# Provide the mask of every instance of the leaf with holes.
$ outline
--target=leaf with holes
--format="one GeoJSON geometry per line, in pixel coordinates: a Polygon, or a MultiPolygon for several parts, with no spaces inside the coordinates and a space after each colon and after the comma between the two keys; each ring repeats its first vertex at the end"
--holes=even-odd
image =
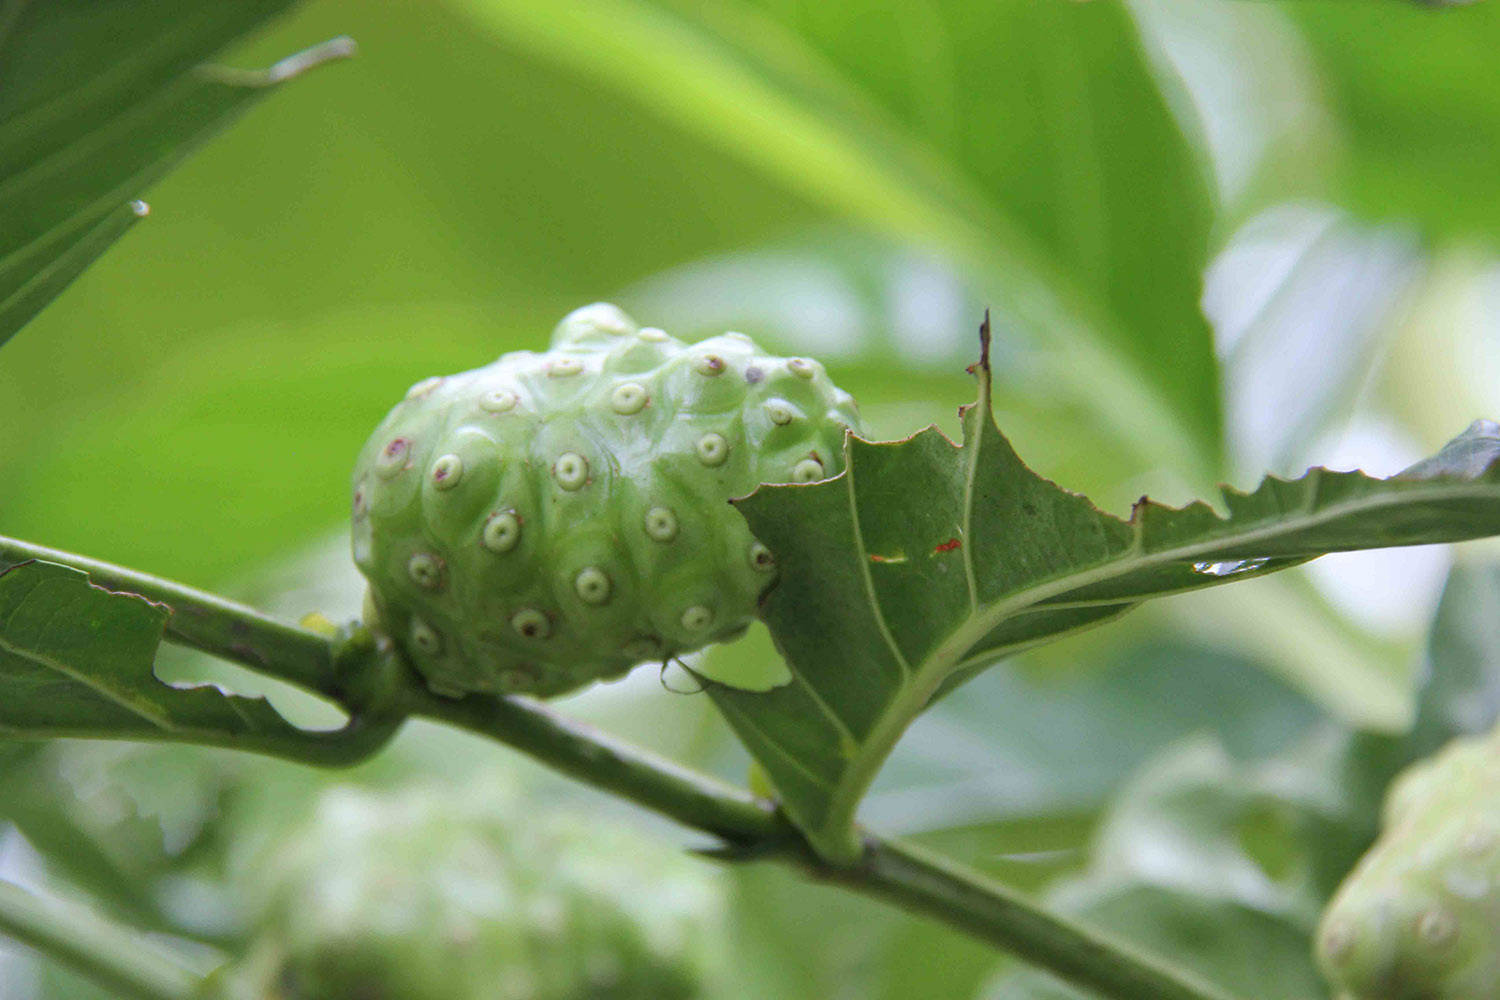
{"type": "Polygon", "coordinates": [[[170,609],[136,595],[113,592],[94,585],[83,572],[54,563],[27,562],[0,572],[0,739],[35,739],[69,737],[178,741],[228,747],[310,761],[326,759],[339,735],[302,731],[284,720],[264,699],[236,696],[209,685],[178,687],[159,682],[152,669],[170,609]]]}
{"type": "Polygon", "coordinates": [[[44,3],[6,5],[0,12],[0,345],[5,342],[147,212],[137,195],[171,169],[178,160],[279,84],[322,62],[350,53],[351,43],[340,39],[291,57],[262,72],[202,66],[203,61],[289,8],[292,0],[250,0],[241,3],[205,4],[184,0],[100,4],[90,0],[54,0],[44,3]]]}
{"type": "Polygon", "coordinates": [[[849,439],[846,473],[820,484],[764,487],[739,504],[755,535],[772,548],[783,571],[762,611],[794,680],[762,694],[706,684],[716,703],[775,783],[789,813],[829,856],[849,859],[857,850],[853,821],[858,802],[905,728],[935,698],[1004,656],[1114,619],[1146,599],[1259,576],[1336,551],[1463,540],[1500,532],[1500,425],[1479,421],[1436,456],[1388,480],[1318,468],[1293,481],[1269,477],[1250,493],[1224,489],[1222,514],[1200,501],[1177,510],[1143,499],[1124,521],[1029,471],[1002,436],[991,414],[987,347],[977,371],[980,400],[963,414],[964,443],[957,447],[933,427],[893,444],[849,439]]]}

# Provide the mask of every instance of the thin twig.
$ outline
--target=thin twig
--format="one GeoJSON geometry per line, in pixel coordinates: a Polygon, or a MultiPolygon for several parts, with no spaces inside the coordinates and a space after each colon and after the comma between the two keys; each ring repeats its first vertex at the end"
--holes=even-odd
{"type": "Polygon", "coordinates": [[[78,904],[36,894],[7,881],[0,881],[0,931],[81,973],[102,986],[132,1000],[189,1000],[200,995],[202,979],[167,956],[138,932],[110,922],[92,910],[78,904]]]}
{"type": "Polygon", "coordinates": [[[87,572],[94,583],[107,589],[137,594],[170,607],[167,634],[173,641],[271,675],[312,691],[328,693],[335,688],[335,668],[331,645],[326,638],[214,594],[124,567],[14,539],[0,535],[0,572],[18,563],[38,560],[62,564],[87,572]]]}
{"type": "Polygon", "coordinates": [[[781,840],[797,835],[769,801],[754,798],[750,793],[616,739],[592,727],[565,718],[538,703],[475,694],[459,700],[440,697],[414,688],[405,695],[410,713],[450,724],[504,743],[568,775],[736,845],[781,840]]]}

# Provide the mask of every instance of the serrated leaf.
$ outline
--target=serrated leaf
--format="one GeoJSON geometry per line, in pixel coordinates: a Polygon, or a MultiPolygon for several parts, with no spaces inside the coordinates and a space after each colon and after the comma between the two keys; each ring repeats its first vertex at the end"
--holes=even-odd
{"type": "Polygon", "coordinates": [[[4,343],[147,211],[137,196],[189,152],[278,84],[327,59],[349,54],[350,44],[341,39],[294,56],[261,73],[200,66],[203,61],[290,7],[292,0],[205,4],[181,0],[97,3],[92,0],[55,0],[45,3],[13,4],[0,11],[0,344],[4,343]]]}
{"type": "Polygon", "coordinates": [[[1432,458],[1390,480],[1315,468],[1296,481],[1269,477],[1250,493],[1224,489],[1222,514],[1201,501],[1176,509],[1141,500],[1128,520],[1117,519],[1027,469],[1001,434],[991,415],[987,358],[977,368],[980,401],[964,411],[964,444],[958,447],[932,428],[898,443],[847,442],[845,473],[821,484],[764,487],[739,504],[754,533],[775,551],[783,574],[763,607],[764,617],[793,674],[792,684],[758,694],[707,683],[713,699],[769,774],[790,813],[822,851],[846,859],[856,850],[853,823],[856,808],[878,769],[907,726],[935,697],[1004,656],[1117,617],[1146,599],[1259,576],[1335,551],[1453,541],[1500,533],[1500,426],[1479,421],[1432,458]]]}
{"type": "Polygon", "coordinates": [[[108,591],[90,583],[87,574],[59,564],[29,561],[0,572],[0,739],[34,739],[72,737],[186,741],[299,758],[312,755],[321,734],[302,731],[286,722],[264,699],[229,694],[213,686],[171,686],[154,676],[153,666],[170,610],[139,596],[108,591]]]}

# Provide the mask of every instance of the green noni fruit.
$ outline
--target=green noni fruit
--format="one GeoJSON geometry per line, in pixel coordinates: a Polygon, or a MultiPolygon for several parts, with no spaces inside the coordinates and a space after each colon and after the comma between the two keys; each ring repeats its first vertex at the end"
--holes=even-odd
{"type": "Polygon", "coordinates": [[[244,958],[215,975],[213,1000],[703,1000],[722,995],[727,946],[725,894],[717,871],[681,852],[623,829],[532,801],[510,787],[481,781],[462,788],[417,787],[394,794],[344,789],[327,792],[311,821],[293,829],[276,844],[256,873],[260,918],[244,958]]]}
{"type": "Polygon", "coordinates": [[[855,405],[814,360],[768,356],[743,334],[729,333],[689,346],[652,327],[641,328],[616,307],[599,303],[573,312],[556,327],[549,352],[513,352],[478,370],[421,381],[389,414],[362,449],[353,478],[354,559],[369,582],[372,614],[436,692],[455,696],[474,691],[552,696],[622,674],[638,662],[668,658],[744,632],[775,575],[775,559],[727,501],[765,484],[822,480],[840,472],[845,432],[859,427],[855,405]]]}
{"type": "Polygon", "coordinates": [[[1386,801],[1381,835],[1341,886],[1323,915],[1317,939],[1317,959],[1340,1000],[1493,1000],[1500,997],[1500,733],[1455,741],[1435,756],[1408,769],[1394,783],[1386,801]]]}

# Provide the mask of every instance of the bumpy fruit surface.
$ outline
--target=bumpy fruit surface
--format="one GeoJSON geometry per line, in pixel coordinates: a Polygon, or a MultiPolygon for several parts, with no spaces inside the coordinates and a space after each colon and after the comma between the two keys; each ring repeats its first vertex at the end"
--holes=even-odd
{"type": "Polygon", "coordinates": [[[289,832],[257,872],[263,914],[247,956],[218,976],[216,1000],[702,1000],[722,995],[727,936],[723,890],[712,869],[670,848],[594,819],[543,807],[508,788],[480,781],[463,788],[416,788],[396,794],[340,789],[327,793],[311,822],[289,832]]]}
{"type": "Polygon", "coordinates": [[[1323,916],[1317,940],[1317,960],[1341,1000],[1493,1000],[1500,997],[1500,733],[1456,741],[1435,756],[1408,769],[1393,786],[1386,802],[1382,835],[1342,885],[1323,916]]]}
{"type": "Polygon", "coordinates": [[[417,383],[377,429],[361,453],[354,475],[354,559],[368,580],[378,625],[397,641],[434,691],[454,695],[475,691],[551,696],[737,635],[747,627],[775,573],[774,559],[727,501],[766,483],[811,482],[840,472],[844,435],[859,419],[851,396],[835,387],[815,360],[767,356],[745,335],[730,333],[688,346],[655,328],[641,328],[616,307],[601,304],[574,311],[557,327],[548,353],[514,352],[481,369],[417,383]]]}

